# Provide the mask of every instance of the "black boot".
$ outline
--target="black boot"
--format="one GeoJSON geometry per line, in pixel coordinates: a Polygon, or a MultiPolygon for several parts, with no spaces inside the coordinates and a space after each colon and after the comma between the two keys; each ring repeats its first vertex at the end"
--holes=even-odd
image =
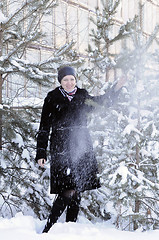
{"type": "Polygon", "coordinates": [[[76,222],[77,220],[78,215],[79,211],[80,203],[81,199],[80,194],[76,194],[71,200],[70,203],[67,208],[66,218],[66,222],[76,222]]]}
{"type": "Polygon", "coordinates": [[[58,219],[62,214],[69,202],[69,199],[63,196],[59,195],[53,204],[53,206],[51,210],[51,213],[48,219],[44,229],[43,232],[43,233],[47,233],[53,225],[53,224],[57,222],[58,219]]]}

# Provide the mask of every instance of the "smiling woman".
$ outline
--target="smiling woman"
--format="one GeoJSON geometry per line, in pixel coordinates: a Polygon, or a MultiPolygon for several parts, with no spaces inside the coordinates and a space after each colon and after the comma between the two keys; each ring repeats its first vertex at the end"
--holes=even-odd
{"type": "Polygon", "coordinates": [[[59,70],[58,75],[58,81],[60,82],[63,89],[68,92],[72,92],[74,89],[76,85],[76,74],[73,68],[69,67],[63,67],[63,68],[59,70]]]}
{"type": "Polygon", "coordinates": [[[76,83],[76,80],[74,76],[69,75],[67,76],[66,76],[62,79],[61,84],[61,85],[64,89],[64,90],[68,92],[68,93],[73,91],[75,87],[76,83]]]}
{"type": "Polygon", "coordinates": [[[123,82],[119,81],[116,85],[111,88],[103,95],[95,97],[89,95],[87,90],[78,88],[76,85],[76,73],[73,67],[65,66],[58,71],[58,80],[61,85],[49,93],[45,99],[42,111],[40,127],[37,140],[37,151],[36,160],[42,168],[46,161],[46,152],[50,130],[52,129],[50,140],[50,156],[51,154],[50,170],[51,194],[58,194],[53,205],[48,221],[43,232],[48,232],[51,227],[57,220],[65,209],[67,206],[66,218],[66,222],[70,221],[75,222],[77,219],[81,198],[79,193],[89,190],[95,189],[100,187],[100,182],[97,176],[98,172],[97,163],[93,148],[91,138],[87,126],[87,114],[94,109],[94,104],[88,104],[88,101],[95,102],[109,107],[114,101],[118,97],[119,91],[122,86],[123,82]]]}

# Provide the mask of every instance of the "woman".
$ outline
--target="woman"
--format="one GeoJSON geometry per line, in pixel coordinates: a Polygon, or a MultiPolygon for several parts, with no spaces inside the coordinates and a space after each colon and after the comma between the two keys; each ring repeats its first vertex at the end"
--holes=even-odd
{"type": "Polygon", "coordinates": [[[36,160],[41,167],[44,167],[47,157],[46,152],[50,130],[51,128],[50,145],[50,152],[51,156],[50,169],[51,191],[52,194],[58,194],[55,200],[48,220],[43,232],[47,232],[58,219],[67,206],[66,218],[66,222],[71,221],[75,222],[78,216],[80,201],[80,193],[86,190],[96,189],[100,187],[100,183],[97,177],[98,170],[97,167],[97,162],[93,150],[91,139],[87,127],[87,115],[93,108],[92,101],[102,104],[111,105],[118,95],[120,87],[122,86],[122,81],[117,83],[115,86],[102,96],[94,97],[90,96],[85,89],[81,89],[76,86],[76,71],[71,67],[62,67],[58,72],[58,80],[61,85],[54,90],[48,93],[47,97],[45,99],[42,111],[41,120],[37,141],[37,151],[36,160]]]}

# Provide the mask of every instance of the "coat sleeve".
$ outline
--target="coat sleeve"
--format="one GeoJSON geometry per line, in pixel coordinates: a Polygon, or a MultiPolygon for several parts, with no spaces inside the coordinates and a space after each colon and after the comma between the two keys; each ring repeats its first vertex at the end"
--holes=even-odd
{"type": "Polygon", "coordinates": [[[51,126],[50,122],[51,116],[51,98],[49,94],[48,94],[44,101],[43,107],[42,109],[40,125],[37,137],[37,145],[35,161],[37,161],[42,158],[47,159],[47,155],[46,152],[48,144],[48,140],[50,131],[50,126],[51,126]]]}
{"type": "Polygon", "coordinates": [[[106,90],[105,94],[98,96],[90,96],[88,93],[87,98],[87,99],[92,101],[96,103],[101,105],[105,105],[106,107],[110,107],[116,102],[119,95],[121,91],[121,89],[117,91],[115,91],[115,88],[116,84],[114,84],[114,85],[106,90]]]}

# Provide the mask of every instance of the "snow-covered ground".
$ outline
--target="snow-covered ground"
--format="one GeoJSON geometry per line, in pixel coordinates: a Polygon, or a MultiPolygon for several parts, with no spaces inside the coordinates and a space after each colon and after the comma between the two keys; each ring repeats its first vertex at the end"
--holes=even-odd
{"type": "Polygon", "coordinates": [[[41,221],[30,216],[24,216],[19,212],[14,218],[8,219],[0,218],[0,239],[3,240],[151,240],[159,240],[159,230],[151,230],[146,232],[142,232],[139,230],[135,232],[130,232],[118,230],[109,222],[92,224],[83,217],[80,217],[77,223],[68,223],[60,222],[56,223],[48,233],[41,234],[41,229],[42,231],[45,221],[41,221]]]}

